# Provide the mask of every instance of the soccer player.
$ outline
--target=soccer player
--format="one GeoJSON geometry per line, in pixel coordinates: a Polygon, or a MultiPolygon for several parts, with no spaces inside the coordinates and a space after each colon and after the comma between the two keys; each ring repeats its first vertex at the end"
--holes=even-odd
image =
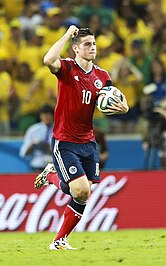
{"type": "MultiPolygon", "coordinates": [[[[111,79],[107,72],[93,64],[96,54],[96,47],[95,38],[92,31],[87,28],[78,29],[75,25],[71,25],[62,38],[55,43],[48,51],[44,58],[44,63],[49,67],[51,72],[58,78],[58,91],[57,102],[54,115],[54,125],[52,143],[52,149],[54,166],[50,163],[42,173],[37,176],[35,183],[35,188],[40,188],[49,183],[53,183],[65,193],[71,195],[71,200],[67,206],[64,213],[64,220],[62,226],[55,238],[50,245],[50,250],[64,250],[73,249],[67,241],[67,237],[81,219],[88,199],[90,195],[90,184],[99,182],[99,154],[92,125],[92,118],[96,102],[98,92],[102,87],[111,85],[111,79]],[[72,43],[72,48],[75,54],[75,59],[60,59],[60,55],[65,45],[70,39],[72,43]]],[[[114,108],[117,112],[127,112],[128,108],[126,100],[124,95],[124,101],[122,102],[117,98],[118,103],[114,108]]]]}

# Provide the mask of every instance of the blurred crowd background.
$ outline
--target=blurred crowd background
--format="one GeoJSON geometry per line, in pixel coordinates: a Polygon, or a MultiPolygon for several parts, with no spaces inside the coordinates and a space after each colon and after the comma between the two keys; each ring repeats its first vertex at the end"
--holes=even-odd
{"type": "MultiPolygon", "coordinates": [[[[122,115],[106,116],[96,109],[94,119],[94,126],[106,134],[126,134],[141,133],[145,150],[152,146],[159,146],[161,158],[166,158],[166,0],[68,0],[64,1],[48,0],[0,0],[0,136],[23,136],[29,127],[39,121],[39,110],[46,104],[52,107],[56,106],[57,84],[56,77],[51,74],[47,67],[43,65],[43,58],[48,50],[65,32],[68,27],[73,24],[79,27],[89,27],[95,32],[98,53],[95,63],[109,72],[113,81],[113,85],[117,87],[126,95],[130,109],[128,114],[122,115]]],[[[69,42],[63,51],[62,57],[74,57],[69,42]]]]}

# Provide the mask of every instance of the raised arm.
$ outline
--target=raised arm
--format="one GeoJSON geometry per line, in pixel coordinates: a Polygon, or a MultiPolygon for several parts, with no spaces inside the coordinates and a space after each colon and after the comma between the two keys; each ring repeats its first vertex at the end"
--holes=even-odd
{"type": "Polygon", "coordinates": [[[61,39],[60,39],[52,46],[44,57],[44,64],[48,66],[50,68],[51,72],[56,73],[60,69],[61,65],[59,58],[62,51],[67,41],[68,41],[77,34],[79,29],[75,26],[74,25],[70,26],[66,32],[62,37],[61,39]]]}

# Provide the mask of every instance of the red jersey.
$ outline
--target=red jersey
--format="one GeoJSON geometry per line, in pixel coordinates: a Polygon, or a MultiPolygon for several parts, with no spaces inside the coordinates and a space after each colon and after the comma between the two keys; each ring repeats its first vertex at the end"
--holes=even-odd
{"type": "Polygon", "coordinates": [[[58,79],[58,91],[57,102],[54,114],[54,122],[53,137],[58,140],[77,143],[86,143],[95,139],[92,123],[93,114],[96,103],[97,95],[99,91],[102,87],[111,85],[111,81],[110,77],[106,71],[93,64],[92,71],[86,72],[72,59],[61,59],[61,69],[56,75],[58,79]]]}

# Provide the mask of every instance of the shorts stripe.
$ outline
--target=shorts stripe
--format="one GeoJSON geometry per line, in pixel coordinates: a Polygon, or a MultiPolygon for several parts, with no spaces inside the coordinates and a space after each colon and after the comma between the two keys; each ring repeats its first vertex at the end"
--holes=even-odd
{"type": "Polygon", "coordinates": [[[63,176],[63,177],[65,181],[66,182],[70,180],[70,178],[68,174],[62,159],[58,146],[59,145],[59,141],[57,140],[55,140],[54,150],[54,154],[57,161],[59,165],[59,167],[63,176]]]}
{"type": "Polygon", "coordinates": [[[75,213],[80,216],[82,217],[84,215],[77,212],[77,211],[73,209],[70,205],[67,205],[68,207],[69,208],[75,213]]]}

